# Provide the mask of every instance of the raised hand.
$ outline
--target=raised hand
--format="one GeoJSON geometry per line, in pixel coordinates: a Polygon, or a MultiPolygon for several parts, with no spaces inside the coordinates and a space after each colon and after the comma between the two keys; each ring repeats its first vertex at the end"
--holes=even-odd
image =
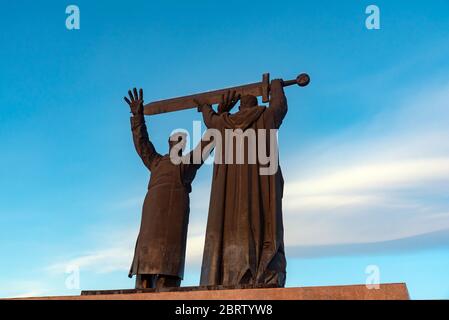
{"type": "Polygon", "coordinates": [[[222,95],[222,99],[221,102],[218,106],[218,112],[219,114],[223,113],[230,112],[240,99],[240,95],[237,95],[235,91],[229,91],[225,94],[227,95],[222,95]]]}
{"type": "Polygon", "coordinates": [[[211,105],[207,103],[205,103],[196,99],[193,99],[194,103],[196,104],[198,108],[198,112],[202,112],[203,107],[210,107],[211,105]]]}
{"type": "Polygon", "coordinates": [[[139,91],[139,95],[136,88],[134,88],[133,91],[129,90],[128,93],[130,100],[126,97],[124,97],[124,99],[129,106],[133,115],[143,115],[143,101],[144,103],[143,96],[143,91],[141,88],[139,91]]]}

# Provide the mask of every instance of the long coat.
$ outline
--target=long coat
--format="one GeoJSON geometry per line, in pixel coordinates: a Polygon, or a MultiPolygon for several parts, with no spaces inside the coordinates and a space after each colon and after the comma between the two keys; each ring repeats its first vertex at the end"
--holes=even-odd
{"type": "MultiPolygon", "coordinates": [[[[273,284],[281,287],[285,285],[286,273],[286,261],[284,252],[282,206],[283,186],[284,182],[280,168],[272,175],[261,175],[260,170],[263,166],[258,162],[250,165],[247,160],[242,164],[214,164],[214,170],[205,243],[201,273],[201,285],[273,284]]],[[[220,130],[222,137],[226,137],[225,129],[240,129],[244,132],[249,129],[278,129],[287,112],[287,102],[280,82],[272,82],[270,104],[268,108],[259,106],[243,109],[234,114],[227,113],[219,115],[214,112],[212,108],[203,108],[203,118],[207,127],[220,130]]],[[[269,145],[269,133],[266,133],[267,141],[257,141],[269,145]]],[[[222,156],[226,157],[224,149],[222,156]]]]}
{"type": "Polygon", "coordinates": [[[143,115],[137,115],[131,118],[131,122],[134,144],[137,152],[145,165],[151,172],[151,176],[143,206],[140,230],[136,244],[134,258],[130,269],[129,276],[140,274],[156,274],[176,276],[182,279],[184,274],[186,243],[189,214],[189,194],[191,190],[191,184],[201,164],[173,164],[168,155],[163,156],[158,153],[149,139],[143,115]]]}

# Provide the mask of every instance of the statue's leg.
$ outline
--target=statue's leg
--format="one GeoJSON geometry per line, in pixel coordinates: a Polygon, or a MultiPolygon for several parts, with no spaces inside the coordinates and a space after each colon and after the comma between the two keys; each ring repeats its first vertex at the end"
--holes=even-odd
{"type": "Polygon", "coordinates": [[[286,277],[286,273],[281,271],[271,270],[267,270],[265,274],[264,284],[267,285],[274,285],[279,288],[281,288],[285,287],[286,277]]]}
{"type": "Polygon", "coordinates": [[[158,275],[157,278],[155,285],[156,288],[163,288],[180,287],[181,282],[181,278],[174,276],[162,275],[158,275]]]}
{"type": "Polygon", "coordinates": [[[135,288],[138,289],[142,289],[155,288],[156,286],[156,275],[148,274],[140,274],[136,275],[136,281],[135,288]]]}
{"type": "Polygon", "coordinates": [[[284,250],[281,246],[278,251],[269,264],[264,272],[262,277],[259,281],[264,284],[270,285],[274,285],[278,287],[284,287],[286,282],[286,260],[284,250]]]}

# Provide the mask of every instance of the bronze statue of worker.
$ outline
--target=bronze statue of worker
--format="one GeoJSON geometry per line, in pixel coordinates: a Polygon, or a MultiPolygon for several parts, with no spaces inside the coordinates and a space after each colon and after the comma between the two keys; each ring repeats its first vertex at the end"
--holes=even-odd
{"type": "MultiPolygon", "coordinates": [[[[136,275],[136,289],[149,288],[179,287],[184,273],[187,232],[190,209],[189,205],[190,201],[189,197],[192,181],[205,159],[201,158],[200,164],[193,161],[174,163],[170,156],[172,149],[181,146],[177,152],[181,153],[186,146],[182,141],[182,134],[176,132],[169,140],[169,153],[164,155],[158,153],[149,138],[144,117],[143,90],[128,91],[129,97],[124,98],[132,112],[131,125],[135,149],[146,167],[152,173],[143,205],[140,231],[136,243],[134,257],[129,273],[129,277],[136,275]]],[[[195,152],[199,147],[205,155],[212,150],[212,144],[202,140],[198,147],[184,157],[192,158],[195,152]]],[[[222,112],[227,112],[237,103],[236,99],[232,100],[228,98],[223,100],[219,107],[222,112]]]]}

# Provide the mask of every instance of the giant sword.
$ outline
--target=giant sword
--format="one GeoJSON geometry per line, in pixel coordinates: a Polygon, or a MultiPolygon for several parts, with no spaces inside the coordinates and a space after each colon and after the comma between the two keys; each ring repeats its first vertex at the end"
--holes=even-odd
{"type": "MultiPolygon", "coordinates": [[[[269,72],[265,74],[263,74],[262,81],[260,82],[233,87],[186,96],[153,102],[149,103],[144,106],[144,115],[153,115],[189,109],[197,107],[197,105],[194,101],[194,99],[206,104],[217,104],[221,102],[223,96],[229,91],[235,91],[237,95],[252,95],[258,97],[262,97],[262,101],[265,103],[269,102],[270,90],[270,77],[269,72]]],[[[307,86],[310,82],[310,78],[308,74],[303,73],[293,80],[283,81],[283,86],[285,87],[297,84],[301,87],[307,86]]]]}

